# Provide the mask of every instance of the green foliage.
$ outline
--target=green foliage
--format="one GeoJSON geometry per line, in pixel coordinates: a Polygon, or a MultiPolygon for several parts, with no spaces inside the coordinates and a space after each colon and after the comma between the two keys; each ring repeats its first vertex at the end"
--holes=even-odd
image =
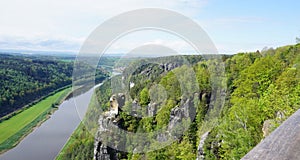
{"type": "Polygon", "coordinates": [[[92,160],[93,158],[94,143],[93,136],[90,132],[85,129],[84,125],[81,124],[79,127],[81,129],[77,129],[74,134],[70,137],[69,143],[65,146],[62,152],[58,157],[57,159],[59,160],[62,159],[68,159],[77,160],[88,159],[92,160]]]}
{"type": "Polygon", "coordinates": [[[168,99],[170,99],[174,101],[180,101],[181,95],[180,84],[176,76],[173,72],[168,72],[168,74],[161,79],[160,84],[161,85],[163,86],[167,93],[168,99]]]}
{"type": "MultiPolygon", "coordinates": [[[[299,108],[299,91],[297,90],[299,83],[297,76],[299,71],[297,67],[293,68],[289,68],[288,66],[297,66],[298,46],[288,46],[277,49],[271,54],[266,54],[262,57],[256,58],[253,64],[248,65],[240,70],[233,69],[232,63],[227,69],[234,78],[232,84],[230,98],[227,107],[230,108],[221,120],[220,125],[214,128],[207,141],[208,145],[219,144],[219,146],[215,146],[215,148],[207,147],[208,153],[206,158],[236,159],[240,159],[258,143],[263,139],[262,126],[264,121],[270,119],[274,121],[276,126],[283,122],[284,119],[289,116],[299,108]],[[232,75],[236,72],[236,76],[232,75]]],[[[226,61],[230,61],[236,57],[240,57],[243,55],[237,55],[226,61]]]]}
{"type": "Polygon", "coordinates": [[[209,73],[207,64],[205,62],[201,62],[199,63],[194,67],[196,75],[197,82],[199,85],[199,90],[204,91],[208,91],[206,92],[210,91],[211,87],[210,86],[210,73],[209,73]]]}
{"type": "Polygon", "coordinates": [[[176,103],[174,100],[168,100],[166,104],[163,106],[161,108],[158,112],[155,118],[155,119],[157,123],[156,127],[158,128],[156,129],[160,129],[164,127],[168,124],[170,117],[170,113],[171,109],[175,107],[176,103]]]}
{"type": "Polygon", "coordinates": [[[67,143],[62,150],[57,159],[93,159],[94,137],[98,128],[98,121],[99,115],[103,113],[104,111],[109,109],[109,99],[112,93],[111,86],[111,80],[107,80],[98,88],[95,91],[92,97],[91,102],[89,105],[85,118],[82,123],[78,126],[74,133],[71,136],[67,143]]]}
{"type": "Polygon", "coordinates": [[[144,118],[140,120],[138,125],[140,128],[141,129],[140,132],[148,132],[148,133],[153,131],[154,130],[153,126],[154,128],[153,121],[154,123],[154,118],[152,117],[148,117],[150,118],[144,118]]]}
{"type": "Polygon", "coordinates": [[[187,136],[183,136],[183,140],[179,143],[178,148],[179,152],[178,156],[176,156],[177,159],[186,160],[196,159],[196,152],[195,147],[191,141],[189,141],[189,137],[187,136]]]}
{"type": "MultiPolygon", "coordinates": [[[[193,66],[184,65],[183,60],[177,57],[179,66],[169,71],[161,70],[160,66],[151,64],[143,65],[134,72],[134,74],[128,77],[127,81],[134,82],[135,86],[131,88],[128,94],[134,99],[138,100],[140,105],[145,109],[150,102],[157,102],[159,109],[154,117],[138,118],[128,115],[125,111],[119,115],[122,122],[122,128],[132,132],[150,132],[167,127],[170,120],[170,113],[173,108],[180,105],[182,100],[190,99],[196,108],[196,117],[182,137],[165,148],[142,154],[135,154],[131,153],[127,154],[127,159],[195,159],[197,154],[197,148],[203,131],[210,123],[206,121],[209,112],[208,107],[221,105],[217,103],[210,104],[211,100],[217,101],[212,93],[216,87],[227,87],[225,107],[223,107],[221,117],[214,119],[217,124],[212,128],[205,142],[204,147],[205,159],[240,159],[264,138],[262,130],[263,125],[266,120],[271,120],[275,127],[279,126],[283,121],[300,108],[300,85],[299,81],[300,73],[300,44],[282,47],[275,49],[268,49],[261,52],[245,53],[241,53],[231,56],[223,56],[222,60],[226,63],[224,75],[217,70],[218,61],[213,59],[205,61],[200,57],[186,57],[193,66]],[[222,77],[224,76],[228,78],[227,83],[222,77]]],[[[124,110],[130,111],[131,101],[127,101],[125,105],[124,110]]],[[[107,100],[101,101],[102,106],[107,106],[107,100]]],[[[153,59],[159,63],[166,60],[153,59]]],[[[112,94],[108,92],[103,92],[102,96],[106,94],[112,94]]],[[[176,59],[176,57],[170,57],[170,59],[176,59]]],[[[101,99],[100,94],[96,96],[101,99]]]]}
{"type": "MultiPolygon", "coordinates": [[[[71,84],[72,82],[73,65],[72,61],[68,61],[62,60],[58,58],[42,56],[32,56],[12,55],[0,54],[0,118],[22,108],[26,105],[43,97],[56,90],[64,87],[71,84]]],[[[102,80],[105,76],[101,71],[97,69],[96,76],[96,80],[102,80]]],[[[90,69],[90,67],[84,64],[80,64],[82,69],[90,69]]]]}
{"type": "Polygon", "coordinates": [[[140,105],[144,106],[148,104],[150,101],[149,90],[146,88],[144,88],[140,93],[139,99],[140,105]]]}
{"type": "Polygon", "coordinates": [[[233,91],[234,87],[232,84],[234,80],[238,78],[242,71],[254,63],[255,60],[261,56],[256,53],[246,53],[248,54],[239,53],[232,57],[227,59],[226,62],[226,73],[228,80],[228,84],[227,84],[231,92],[233,91]]]}
{"type": "Polygon", "coordinates": [[[0,152],[11,148],[17,144],[23,136],[27,134],[37,125],[47,118],[51,111],[53,110],[52,105],[54,103],[60,103],[62,98],[66,97],[66,94],[70,92],[70,88],[63,90],[50,96],[30,107],[8,119],[1,122],[0,125],[0,133],[1,131],[0,140],[0,152]]]}

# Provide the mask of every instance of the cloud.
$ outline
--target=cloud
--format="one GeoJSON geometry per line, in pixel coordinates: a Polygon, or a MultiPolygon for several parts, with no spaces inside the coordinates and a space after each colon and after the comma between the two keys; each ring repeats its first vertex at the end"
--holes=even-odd
{"type": "Polygon", "coordinates": [[[82,40],[78,39],[61,38],[55,37],[57,38],[41,37],[31,38],[12,36],[13,37],[7,36],[2,36],[0,39],[0,49],[22,50],[34,50],[39,51],[37,50],[44,51],[61,51],[76,52],[79,50],[82,40]]]}
{"type": "Polygon", "coordinates": [[[176,35],[163,31],[153,30],[149,29],[151,30],[143,30],[130,33],[118,39],[110,46],[106,52],[107,53],[127,53],[133,50],[142,46],[144,46],[153,45],[166,47],[170,49],[174,50],[179,53],[188,53],[195,52],[191,45],[176,35]]]}
{"type": "Polygon", "coordinates": [[[118,53],[122,52],[126,53],[131,51],[132,50],[141,46],[154,45],[159,46],[163,46],[173,50],[179,53],[188,53],[195,52],[193,48],[186,42],[182,40],[176,40],[158,39],[154,39],[156,40],[152,40],[130,41],[125,41],[114,43],[107,52],[108,53],[118,53]]]}
{"type": "Polygon", "coordinates": [[[144,8],[163,8],[176,11],[191,17],[196,17],[202,7],[206,5],[207,1],[191,0],[164,0],[166,1],[154,0],[150,1],[146,0],[131,0],[127,1],[119,0],[115,1],[101,0],[65,0],[61,1],[57,0],[4,0],[0,2],[0,38],[5,44],[0,45],[1,48],[12,48],[17,47],[24,48],[57,50],[63,49],[63,44],[68,49],[78,50],[78,39],[82,42],[92,30],[104,21],[116,15],[129,10],[144,8]]]}

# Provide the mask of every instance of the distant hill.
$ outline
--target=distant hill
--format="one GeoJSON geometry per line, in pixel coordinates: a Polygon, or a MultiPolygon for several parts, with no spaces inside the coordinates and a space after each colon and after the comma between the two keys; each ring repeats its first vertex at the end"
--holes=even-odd
{"type": "MultiPolygon", "coordinates": [[[[43,97],[56,90],[71,84],[72,82],[73,65],[73,60],[68,57],[43,56],[39,55],[35,55],[13,54],[2,53],[0,56],[0,118],[6,115],[23,107],[31,102],[43,97]]],[[[106,75],[99,70],[98,78],[104,78],[106,75]]]]}

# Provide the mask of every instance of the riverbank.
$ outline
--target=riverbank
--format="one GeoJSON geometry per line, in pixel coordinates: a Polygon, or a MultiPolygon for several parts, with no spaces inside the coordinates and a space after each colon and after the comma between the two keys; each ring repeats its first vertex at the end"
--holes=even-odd
{"type": "MultiPolygon", "coordinates": [[[[0,124],[3,121],[7,120],[16,115],[29,108],[34,105],[50,96],[55,94],[59,92],[60,91],[64,90],[68,88],[71,88],[71,85],[68,85],[66,86],[53,91],[46,95],[41,97],[41,98],[38,99],[31,102],[19,109],[5,116],[0,118],[0,124]]],[[[64,99],[68,97],[63,97],[64,99]]],[[[70,94],[72,93],[71,91],[70,94]]]]}
{"type": "Polygon", "coordinates": [[[75,135],[79,135],[82,131],[83,125],[81,122],[78,127],[76,129],[72,134],[66,143],[63,147],[58,155],[57,154],[56,160],[64,160],[64,156],[67,149],[71,147],[70,146],[76,141],[76,139],[75,135]]]}
{"type": "Polygon", "coordinates": [[[0,154],[14,147],[27,135],[32,132],[33,129],[41,124],[50,117],[51,114],[57,109],[57,105],[64,101],[66,97],[70,94],[71,88],[69,87],[52,94],[44,98],[40,101],[35,103],[31,106],[26,108],[14,115],[4,120],[0,124],[0,154]]]}
{"type": "MultiPolygon", "coordinates": [[[[69,151],[73,149],[71,149],[75,142],[76,143],[78,141],[78,137],[81,137],[77,135],[79,135],[83,134],[84,130],[86,129],[82,121],[77,127],[60,151],[58,155],[57,155],[55,159],[58,160],[62,160],[66,159],[67,152],[71,152],[69,151]]],[[[96,100],[96,95],[94,90],[90,101],[88,108],[92,108],[95,107],[93,102],[96,100]]],[[[87,139],[87,141],[84,141],[88,144],[84,144],[90,146],[90,144],[93,150],[93,141],[90,142],[89,139],[92,139],[92,141],[94,136],[91,132],[87,139]]],[[[103,83],[105,83],[104,81],[103,83]]]]}

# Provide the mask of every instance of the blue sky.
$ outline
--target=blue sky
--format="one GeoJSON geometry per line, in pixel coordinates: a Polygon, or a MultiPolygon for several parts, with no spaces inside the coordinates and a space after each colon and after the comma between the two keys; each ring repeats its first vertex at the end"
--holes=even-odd
{"type": "MultiPolygon", "coordinates": [[[[115,1],[91,0],[66,0],[62,1],[56,0],[0,0],[0,50],[12,49],[17,50],[67,51],[78,52],[82,44],[89,34],[99,25],[106,20],[121,13],[135,9],[146,8],[163,8],[173,10],[189,17],[195,21],[205,30],[212,40],[220,53],[235,53],[245,51],[253,51],[260,50],[265,47],[276,47],[295,43],[296,36],[300,36],[300,2],[296,0],[274,1],[265,0],[267,1],[249,0],[245,1],[221,0],[166,0],[162,2],[159,0],[135,0],[123,1],[119,0],[115,1]]],[[[191,52],[190,47],[181,40],[171,35],[167,35],[162,33],[144,32],[145,33],[135,33],[122,38],[110,47],[109,52],[114,53],[127,52],[142,44],[157,44],[164,45],[182,52],[191,52]]]]}
{"type": "Polygon", "coordinates": [[[228,47],[232,47],[233,51],[237,49],[244,50],[249,50],[262,49],[263,46],[273,47],[295,43],[295,37],[300,35],[300,9],[299,11],[300,4],[298,0],[276,1],[234,1],[230,0],[224,1],[210,1],[203,11],[196,19],[203,20],[209,25],[205,28],[217,45],[218,44],[222,45],[224,44],[228,46],[219,46],[220,48],[224,47],[230,50],[228,47]]]}

